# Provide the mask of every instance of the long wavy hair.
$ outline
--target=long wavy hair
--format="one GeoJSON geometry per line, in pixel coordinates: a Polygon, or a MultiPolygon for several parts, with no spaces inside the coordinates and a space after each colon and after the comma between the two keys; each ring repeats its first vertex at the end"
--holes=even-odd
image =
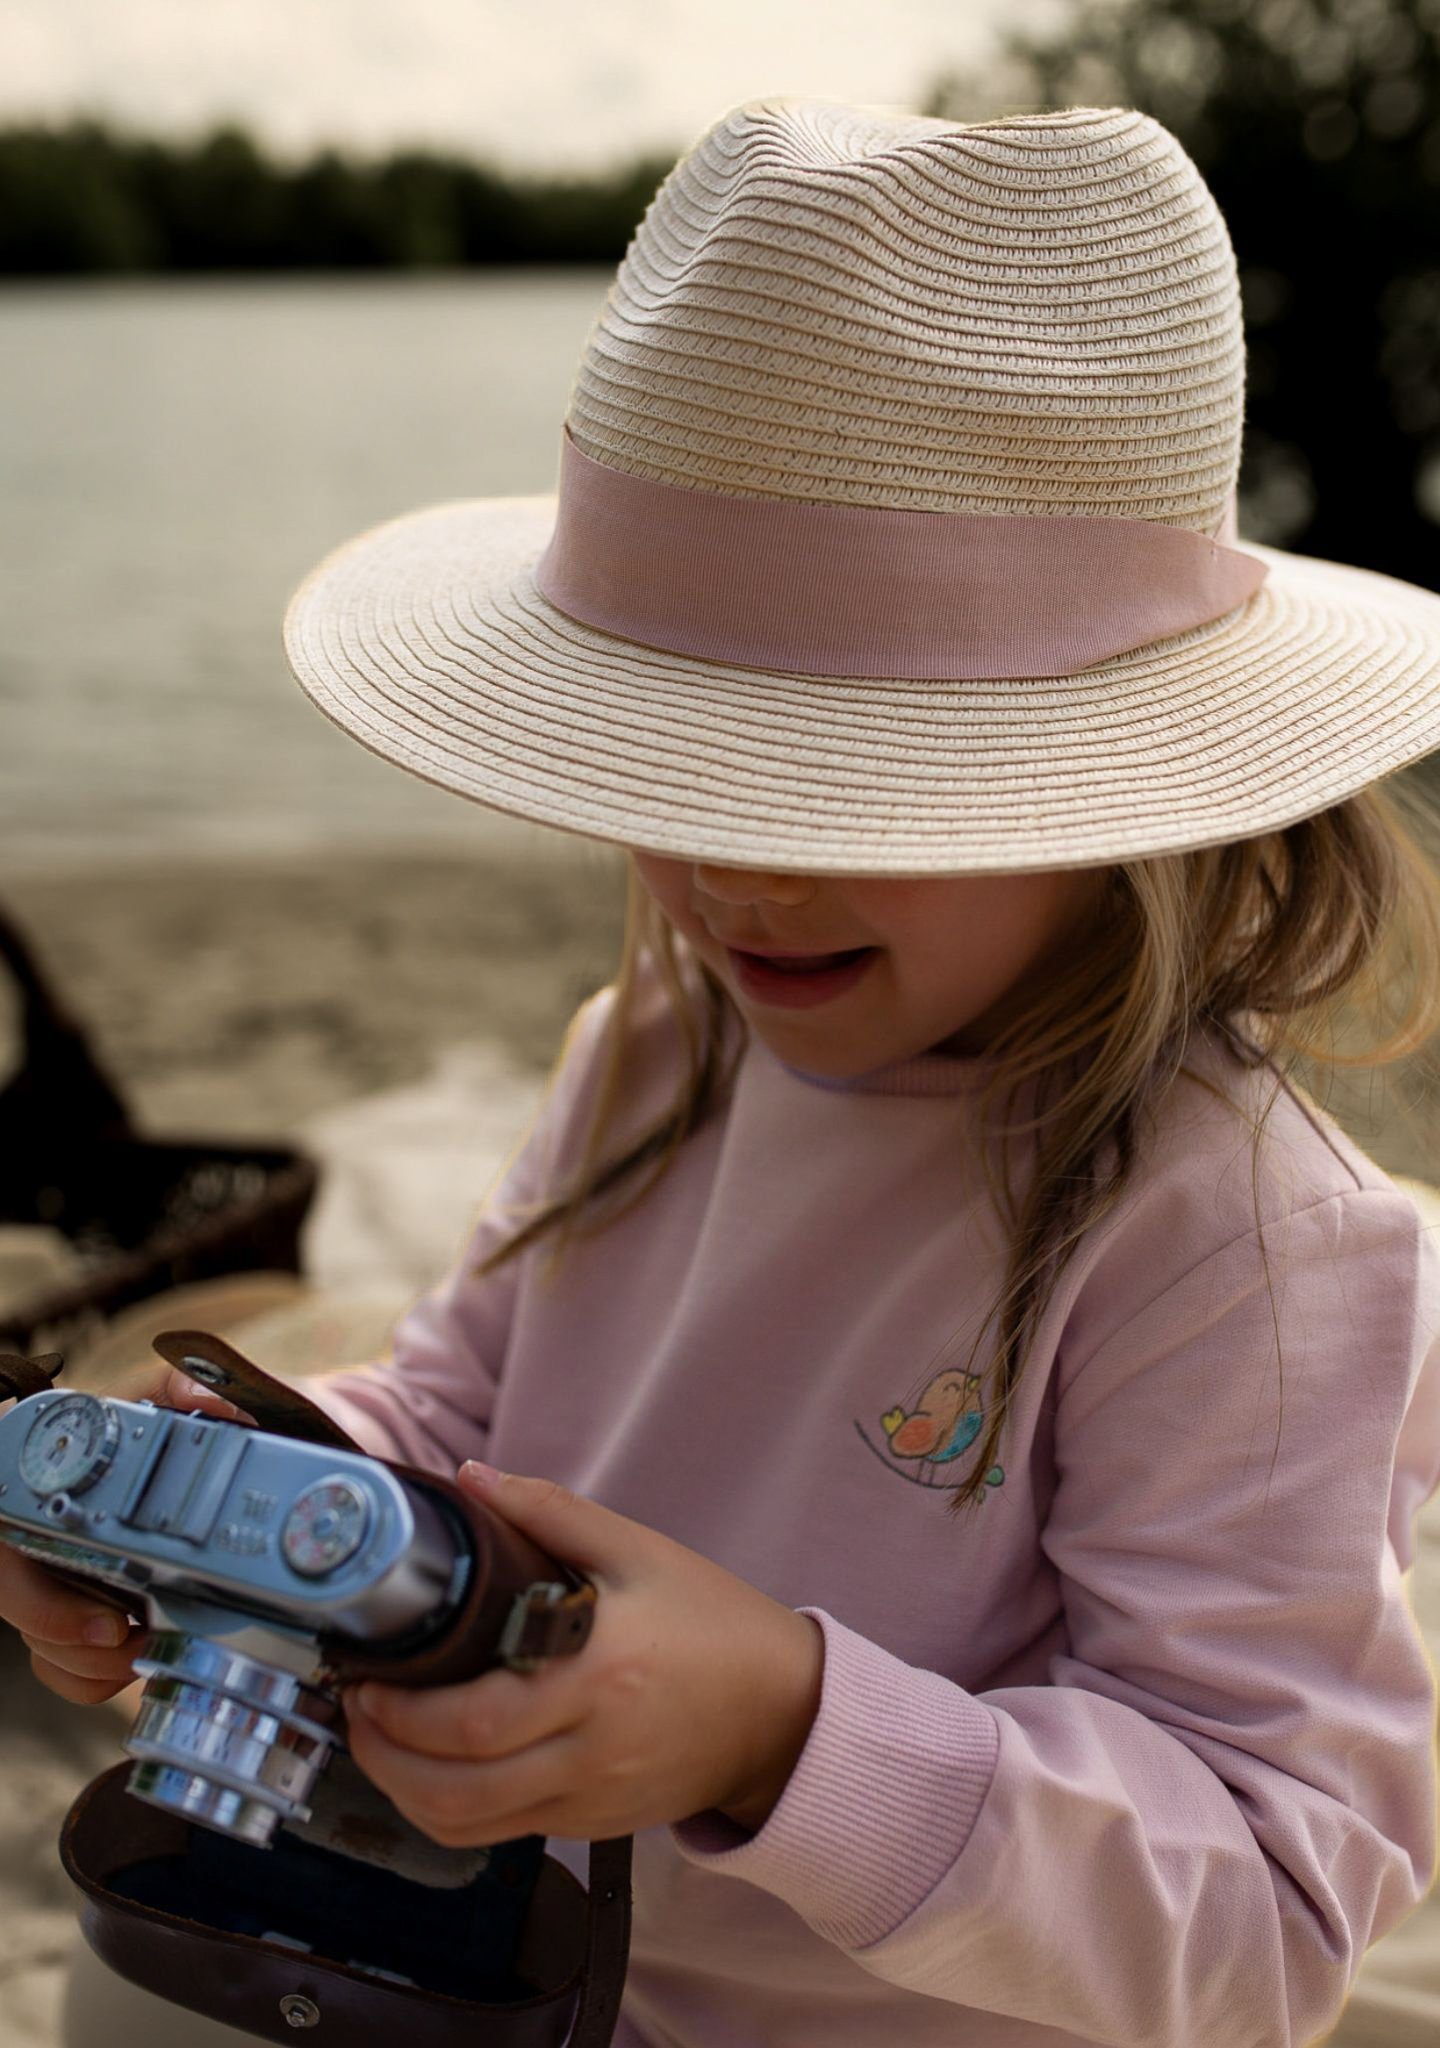
{"type": "MultiPolygon", "coordinates": [[[[1272,1106],[1286,1086],[1306,1096],[1336,1071],[1407,1061],[1428,1094],[1436,1074],[1430,1043],[1440,1024],[1440,809],[1420,784],[1397,776],[1286,827],[1215,847],[1116,864],[1106,872],[1103,909],[1088,947],[1076,949],[988,1045],[978,1106],[983,1172],[1008,1236],[1008,1267],[966,1361],[980,1385],[988,1427],[966,1479],[952,1491],[951,1514],[982,1498],[1032,1339],[1066,1261],[1089,1229],[1118,1202],[1161,1102],[1180,1072],[1210,1088],[1184,1061],[1197,1027],[1221,1031],[1245,1068],[1268,1067],[1274,1080],[1258,1120],[1235,1104],[1251,1131],[1256,1228],[1269,1282],[1259,1201],[1260,1148],[1272,1106]],[[1017,1178],[1011,1147],[1033,1135],[1032,1168],[1017,1178]],[[990,1330],[991,1352],[977,1371],[974,1354],[990,1330]],[[1015,1116],[1024,1091],[1032,1114],[1015,1116]]],[[[548,1195],[473,1271],[483,1277],[543,1237],[551,1238],[550,1279],[573,1237],[595,1235],[643,1200],[728,1091],[744,1035],[727,1067],[723,1051],[731,999],[719,979],[686,947],[698,976],[684,974],[673,930],[630,866],[624,936],[589,1124],[569,1183],[548,1195]],[[608,1147],[619,1103],[641,960],[647,953],[659,971],[684,1054],[674,1098],[656,1121],[611,1156],[608,1147]]]]}

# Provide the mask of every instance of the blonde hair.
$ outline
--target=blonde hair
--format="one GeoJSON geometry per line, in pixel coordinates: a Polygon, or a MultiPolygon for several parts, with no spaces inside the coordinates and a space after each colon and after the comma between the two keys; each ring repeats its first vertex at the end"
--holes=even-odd
{"type": "MultiPolygon", "coordinates": [[[[1281,1088],[1346,1068],[1373,1068],[1420,1053],[1440,1026],[1440,816],[1422,791],[1392,778],[1292,825],[1224,845],[1117,864],[1105,875],[1105,904],[1086,948],[1072,950],[1041,990],[989,1041],[979,1108],[985,1178],[1009,1236],[1008,1268],[989,1314],[980,1321],[969,1362],[993,1321],[993,1347],[982,1375],[987,1432],[949,1507],[955,1513],[982,1497],[1031,1341],[1065,1262],[1083,1237],[1118,1201],[1159,1105],[1180,1072],[1218,1093],[1183,1064],[1196,1027],[1217,1028],[1246,1068],[1269,1067],[1276,1077],[1261,1118],[1250,1121],[1256,1226],[1269,1280],[1258,1194],[1260,1142],[1281,1088]],[[1034,1134],[1034,1163],[1020,1192],[1011,1173],[1010,1140],[1034,1134]],[[1011,1116],[1026,1086],[1034,1088],[1029,1120],[1011,1116]],[[1342,1052],[1336,1038],[1360,1025],[1360,1046],[1342,1052]]],[[[687,985],[670,925],[630,866],[624,938],[588,1129],[570,1179],[473,1270],[482,1277],[545,1235],[552,1236],[550,1278],[572,1237],[595,1235],[642,1200],[728,1090],[736,1062],[721,1071],[729,993],[696,955],[699,978],[687,985]],[[629,1146],[607,1159],[606,1144],[620,1099],[640,964],[645,953],[655,961],[680,1036],[683,1069],[671,1104],[629,1146]]]]}

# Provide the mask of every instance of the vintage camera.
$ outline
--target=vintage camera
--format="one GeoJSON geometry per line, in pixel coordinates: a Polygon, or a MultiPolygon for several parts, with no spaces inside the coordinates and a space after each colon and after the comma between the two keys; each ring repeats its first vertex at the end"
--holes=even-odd
{"type": "MultiPolygon", "coordinates": [[[[139,1798],[254,1847],[269,1847],[282,1825],[304,1830],[317,1781],[344,1735],[339,1684],[368,1675],[407,1685],[453,1682],[501,1664],[530,1669],[540,1656],[577,1652],[589,1634],[595,1590],[451,1487],[360,1453],[196,1414],[58,1388],[22,1400],[0,1419],[0,1539],[129,1611],[152,1630],[135,1670],[147,1681],[126,1749],[134,1759],[127,1788],[139,1798]]],[[[203,1375],[204,1357],[183,1361],[203,1375]]]]}
{"type": "Polygon", "coordinates": [[[413,1687],[457,1683],[501,1664],[522,1670],[581,1648],[591,1632],[597,1588],[446,1479],[366,1455],[319,1407],[209,1332],[164,1331],[152,1340],[160,1357],[233,1400],[257,1426],[56,1387],[62,1359],[0,1353],[0,1393],[17,1397],[0,1419],[0,1539],[147,1624],[142,1702],[121,1762],[81,1789],[61,1826],[59,1859],[76,1886],[82,1935],[104,1964],[158,1996],[263,2040],[322,2024],[349,2048],[449,2048],[459,2038],[516,2048],[608,2048],[618,2016],[629,1952],[631,1837],[590,1841],[587,1889],[536,1833],[473,1848],[444,1847],[413,1826],[358,1769],[344,1745],[343,1686],[366,1676],[413,1687]]]}

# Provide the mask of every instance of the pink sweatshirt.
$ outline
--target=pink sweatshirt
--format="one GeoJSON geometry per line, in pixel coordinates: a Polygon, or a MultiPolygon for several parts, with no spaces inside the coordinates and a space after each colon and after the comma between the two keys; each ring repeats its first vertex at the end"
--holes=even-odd
{"type": "MultiPolygon", "coordinates": [[[[1334,2025],[1362,1954],[1424,1894],[1435,1858],[1434,1677],[1403,1587],[1416,1511],[1440,1480],[1440,1264],[1409,1198],[1334,1126],[1286,1092],[1274,1109],[1259,1187],[1284,1365],[1254,1227],[1249,1134],[1238,1112],[1182,1080],[1125,1196],[1066,1266],[1024,1374],[984,1505],[957,1521],[943,1511],[978,1426],[960,1364],[1001,1275],[999,1226],[974,1152],[973,1097],[984,1062],[926,1054],[843,1084],[806,1078],[752,1040],[730,1099],[629,1216],[571,1251],[554,1288],[540,1285],[534,1250],[478,1284],[462,1272],[502,1231],[507,1208],[566,1171],[593,1085],[608,989],[578,1013],[551,1096],[485,1207],[461,1266],[399,1322],[392,1360],[318,1383],[322,1403],[370,1449],[449,1473],[468,1456],[563,1483],[694,1548],[820,1623],[826,1653],[819,1715],[782,1798],[754,1836],[709,1811],[635,1837],[633,1948],[616,2048],[1057,2048],[1302,2048],[1334,2025]]],[[[667,1102],[679,1058],[661,995],[649,988],[628,1129],[667,1102]]],[[[1268,1088],[1207,1043],[1204,1067],[1256,1110],[1268,1088]]],[[[551,1850],[584,1880],[585,1845],[552,1839],[551,1850]]]]}

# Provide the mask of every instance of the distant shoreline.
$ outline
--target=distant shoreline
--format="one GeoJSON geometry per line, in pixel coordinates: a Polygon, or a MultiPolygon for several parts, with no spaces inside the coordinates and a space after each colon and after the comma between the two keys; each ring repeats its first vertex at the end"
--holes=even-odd
{"type": "Polygon", "coordinates": [[[644,154],[606,173],[541,179],[448,151],[414,148],[369,160],[329,146],[294,164],[277,161],[246,128],[227,123],[192,141],[129,133],[107,122],[83,118],[66,124],[16,123],[0,128],[0,276],[416,270],[617,263],[678,151],[644,154]]]}

